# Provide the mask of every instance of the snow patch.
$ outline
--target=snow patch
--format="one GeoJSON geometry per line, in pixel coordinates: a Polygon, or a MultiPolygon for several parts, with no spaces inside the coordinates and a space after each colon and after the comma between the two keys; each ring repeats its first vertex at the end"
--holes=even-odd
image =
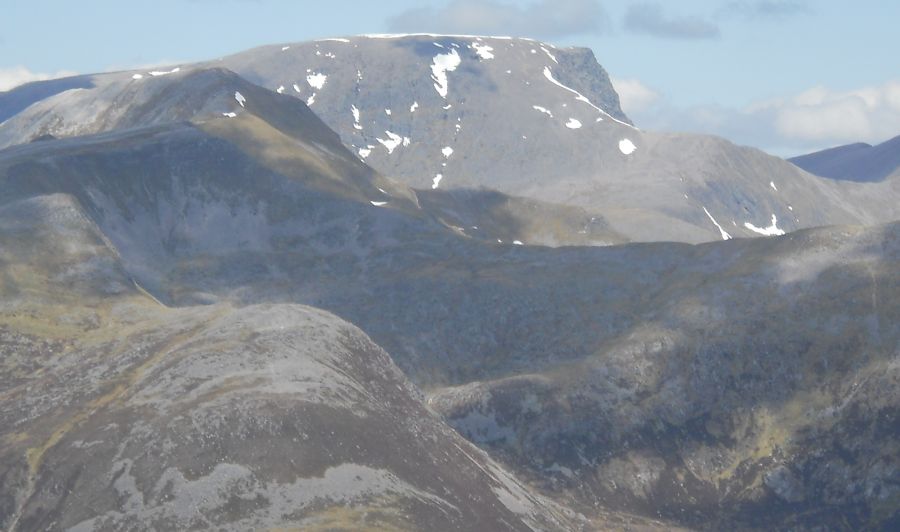
{"type": "Polygon", "coordinates": [[[370,201],[370,203],[374,206],[378,207],[386,205],[388,203],[385,201],[370,201]]]}
{"type": "Polygon", "coordinates": [[[620,141],[618,145],[620,151],[625,155],[629,155],[633,153],[637,148],[634,144],[630,139],[625,138],[620,141]]]}
{"type": "Polygon", "coordinates": [[[233,112],[227,112],[221,114],[226,117],[233,118],[237,116],[237,114],[233,112]]]}
{"type": "Polygon", "coordinates": [[[449,146],[445,147],[441,150],[441,151],[445,158],[448,158],[453,154],[454,150],[449,146]]]}
{"type": "Polygon", "coordinates": [[[385,112],[385,113],[387,116],[391,116],[392,112],[391,109],[387,109],[386,107],[385,112]]]}
{"type": "Polygon", "coordinates": [[[242,106],[240,107],[245,107],[246,98],[239,92],[237,90],[234,94],[234,95],[235,100],[242,106]]]}
{"type": "Polygon", "coordinates": [[[525,244],[522,241],[518,240],[514,240],[513,243],[515,245],[521,246],[525,244]]]}
{"type": "Polygon", "coordinates": [[[770,181],[770,187],[777,192],[778,190],[776,186],[773,181],[770,181]]]}
{"type": "Polygon", "coordinates": [[[156,77],[157,76],[161,76],[179,72],[181,67],[177,67],[169,71],[153,71],[149,72],[149,75],[156,77]]]}
{"type": "Polygon", "coordinates": [[[306,78],[308,84],[312,87],[320,91],[324,86],[327,80],[327,75],[320,73],[310,73],[306,78]]]}
{"type": "Polygon", "coordinates": [[[402,144],[404,139],[400,136],[394,133],[389,131],[385,131],[385,133],[388,137],[388,139],[375,138],[376,140],[386,148],[388,152],[388,154],[392,154],[395,148],[402,144]]]}
{"type": "Polygon", "coordinates": [[[131,79],[138,80],[143,78],[143,75],[141,74],[134,74],[131,79]]]}
{"type": "Polygon", "coordinates": [[[492,59],[496,56],[492,53],[493,49],[491,46],[476,42],[472,44],[472,46],[478,56],[483,60],[487,60],[492,59]]]}
{"type": "Polygon", "coordinates": [[[733,237],[723,229],[717,222],[704,205],[703,209],[708,217],[719,231],[723,240],[728,240],[733,237]]]}
{"type": "Polygon", "coordinates": [[[367,158],[371,153],[373,147],[375,146],[369,145],[368,146],[364,148],[360,148],[358,151],[360,157],[363,159],[367,158]]]}
{"type": "Polygon", "coordinates": [[[777,236],[784,235],[785,231],[777,227],[777,218],[775,214],[772,214],[771,223],[769,227],[764,228],[760,228],[754,225],[749,222],[745,222],[744,225],[746,228],[752,231],[765,236],[777,236]]]}
{"type": "Polygon", "coordinates": [[[418,103],[417,101],[413,101],[415,102],[410,106],[410,110],[409,108],[410,113],[414,113],[418,107],[418,103]]]}
{"type": "Polygon", "coordinates": [[[432,73],[432,78],[434,82],[434,88],[442,98],[446,99],[448,90],[448,85],[447,72],[455,71],[461,62],[461,59],[455,49],[446,54],[441,54],[434,56],[431,67],[432,73]]]}
{"type": "Polygon", "coordinates": [[[443,176],[443,175],[439,173],[440,174],[436,174],[434,178],[433,177],[432,189],[438,189],[440,181],[442,180],[443,176]]]}
{"type": "Polygon", "coordinates": [[[359,122],[360,120],[360,111],[356,106],[352,104],[351,107],[351,111],[354,121],[353,127],[358,130],[362,130],[363,129],[359,122]]]}
{"type": "Polygon", "coordinates": [[[578,120],[574,118],[569,118],[568,122],[564,125],[568,128],[573,129],[577,129],[582,127],[582,123],[578,120]]]}
{"type": "Polygon", "coordinates": [[[276,89],[276,92],[279,94],[283,94],[285,90],[285,87],[282,85],[276,89]]]}
{"type": "Polygon", "coordinates": [[[300,88],[297,84],[293,84],[292,86],[295,92],[299,93],[302,92],[300,88]]]}
{"type": "Polygon", "coordinates": [[[291,47],[289,46],[283,46],[281,49],[281,51],[285,51],[289,49],[291,47]]]}
{"type": "Polygon", "coordinates": [[[345,38],[325,38],[323,39],[319,39],[315,42],[333,42],[350,43],[350,40],[345,38]]]}
{"type": "Polygon", "coordinates": [[[307,99],[306,104],[307,106],[311,106],[314,104],[317,93],[314,93],[307,99]]]}
{"type": "Polygon", "coordinates": [[[548,116],[552,118],[553,116],[552,112],[549,110],[541,106],[535,105],[533,105],[533,109],[534,109],[548,115],[548,116]]]}

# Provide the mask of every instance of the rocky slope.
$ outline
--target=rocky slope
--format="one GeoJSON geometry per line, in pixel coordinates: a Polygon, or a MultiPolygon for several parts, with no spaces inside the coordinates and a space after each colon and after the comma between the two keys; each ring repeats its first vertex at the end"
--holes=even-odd
{"type": "MultiPolygon", "coordinates": [[[[818,229],[770,239],[743,239],[701,245],[657,244],[555,249],[509,243],[508,229],[527,225],[519,213],[532,204],[485,191],[413,191],[368,169],[297,100],[249,87],[233,118],[213,114],[182,123],[23,145],[0,152],[0,196],[10,210],[7,225],[45,218],[20,206],[66,197],[88,228],[96,252],[60,253],[71,237],[44,243],[26,232],[4,245],[9,328],[11,352],[34,352],[2,377],[10,400],[4,497],[17,522],[43,524],[44,513],[71,524],[94,518],[96,526],[127,526],[135,515],[188,526],[273,526],[270,512],[296,492],[339,490],[329,501],[355,501],[348,513],[304,499],[284,522],[410,527],[467,528],[475,520],[545,528],[657,526],[628,514],[696,528],[812,528],[842,521],[850,528],[893,526],[898,518],[897,439],[900,252],[898,225],[818,229]],[[425,391],[430,408],[503,463],[500,467],[464,445],[426,409],[404,377],[425,391]],[[202,517],[229,516],[207,523],[185,508],[187,488],[202,492],[210,485],[229,488],[209,495],[202,517]],[[598,520],[588,525],[504,475],[512,469],[557,502],[598,520]],[[115,434],[106,453],[61,446],[64,441],[92,443],[104,426],[115,434]],[[343,483],[346,463],[364,467],[364,495],[343,483]],[[427,480],[440,477],[472,492],[471,507],[456,514],[445,505],[466,506],[466,494],[427,480]],[[92,509],[63,496],[74,485],[73,493],[96,493],[92,509]],[[34,302],[61,296],[71,284],[78,297],[25,310],[34,302]],[[48,256],[68,265],[34,277],[48,256]],[[312,458],[279,476],[296,453],[312,458]],[[230,434],[258,437],[258,445],[240,445],[230,434]],[[422,450],[416,430],[435,435],[422,450]],[[402,376],[383,352],[343,318],[389,352],[402,376]],[[477,238],[485,215],[493,234],[477,238]],[[107,478],[104,488],[77,484],[107,478]],[[310,445],[291,446],[302,432],[310,445]],[[131,330],[124,345],[112,335],[131,330]],[[22,419],[33,400],[40,406],[22,419]]],[[[537,206],[536,220],[552,214],[576,227],[564,207],[537,206]]]]}
{"type": "Polygon", "coordinates": [[[797,166],[813,174],[828,178],[861,182],[875,182],[900,177],[900,135],[876,146],[860,143],[836,147],[805,155],[787,159],[797,166]]]}

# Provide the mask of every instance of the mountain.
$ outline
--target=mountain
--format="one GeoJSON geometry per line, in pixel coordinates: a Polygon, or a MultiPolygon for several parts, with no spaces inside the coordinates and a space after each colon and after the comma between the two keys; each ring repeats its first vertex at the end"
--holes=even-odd
{"type": "Polygon", "coordinates": [[[620,241],[612,226],[584,211],[482,189],[411,189],[366,166],[302,101],[253,86],[224,70],[185,72],[164,76],[168,96],[141,110],[150,124],[12,146],[0,152],[3,350],[3,402],[2,509],[9,528],[126,528],[145,521],[155,526],[246,529],[256,527],[495,529],[817,529],[841,521],[849,528],[890,528],[898,523],[897,451],[900,225],[805,229],[782,237],[705,243],[659,243],[553,248],[509,241],[523,234],[550,241],[576,229],[611,245],[620,241]],[[214,77],[218,104],[180,105],[194,90],[193,76],[214,77]]]}
{"type": "Polygon", "coordinates": [[[875,146],[863,143],[859,143],[836,147],[809,154],[787,159],[792,163],[810,173],[827,178],[859,182],[876,182],[894,178],[900,176],[900,135],[875,146]]]}
{"type": "Polygon", "coordinates": [[[528,39],[424,35],[372,35],[261,47],[204,64],[95,75],[26,85],[0,96],[0,116],[10,116],[0,127],[0,147],[41,139],[123,129],[137,125],[233,112],[240,107],[231,89],[216,89],[223,68],[283,96],[303,100],[338,135],[345,146],[380,173],[419,190],[489,189],[560,207],[573,207],[581,218],[603,220],[603,235],[585,240],[583,223],[568,226],[540,243],[557,244],[607,243],[625,241],[680,241],[694,243],[738,237],[754,237],[825,225],[886,223],[898,217],[897,191],[892,183],[839,183],[814,176],[781,159],[710,136],[639,131],[621,111],[607,74],[588,49],[557,47],[528,39]],[[197,85],[164,108],[172,116],[144,116],[157,100],[176,97],[165,92],[169,80],[183,78],[197,85]]]}
{"type": "Polygon", "coordinates": [[[884,197],[885,190],[864,189],[850,193],[828,180],[819,179],[778,158],[709,136],[652,132],[636,129],[620,110],[607,74],[588,49],[562,48],[527,39],[426,35],[373,35],[266,46],[229,56],[209,64],[223,65],[258,84],[304,100],[356,152],[375,169],[418,189],[485,187],[538,200],[581,207],[604,216],[615,231],[634,241],[667,240],[697,242],[770,233],[831,224],[888,222],[897,217],[896,202],[871,210],[869,200],[884,197]],[[847,201],[850,196],[867,198],[856,202],[847,201]]]}

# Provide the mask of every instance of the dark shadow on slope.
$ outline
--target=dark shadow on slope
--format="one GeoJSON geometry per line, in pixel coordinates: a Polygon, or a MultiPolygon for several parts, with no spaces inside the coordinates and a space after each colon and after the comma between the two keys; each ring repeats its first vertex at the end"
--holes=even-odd
{"type": "Polygon", "coordinates": [[[422,208],[473,238],[489,242],[502,241],[506,243],[520,242],[531,245],[543,245],[553,247],[571,245],[609,245],[625,243],[627,239],[613,229],[602,216],[590,214],[582,208],[512,196],[487,188],[478,189],[416,190],[422,208]]]}

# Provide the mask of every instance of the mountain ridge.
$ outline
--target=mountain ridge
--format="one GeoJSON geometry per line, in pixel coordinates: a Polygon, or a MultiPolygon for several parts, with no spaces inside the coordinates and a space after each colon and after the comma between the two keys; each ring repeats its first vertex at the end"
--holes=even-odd
{"type": "Polygon", "coordinates": [[[831,148],[808,154],[789,158],[788,161],[809,172],[827,178],[858,182],[878,182],[892,179],[900,175],[900,135],[874,146],[864,143],[857,143],[831,148]]]}

